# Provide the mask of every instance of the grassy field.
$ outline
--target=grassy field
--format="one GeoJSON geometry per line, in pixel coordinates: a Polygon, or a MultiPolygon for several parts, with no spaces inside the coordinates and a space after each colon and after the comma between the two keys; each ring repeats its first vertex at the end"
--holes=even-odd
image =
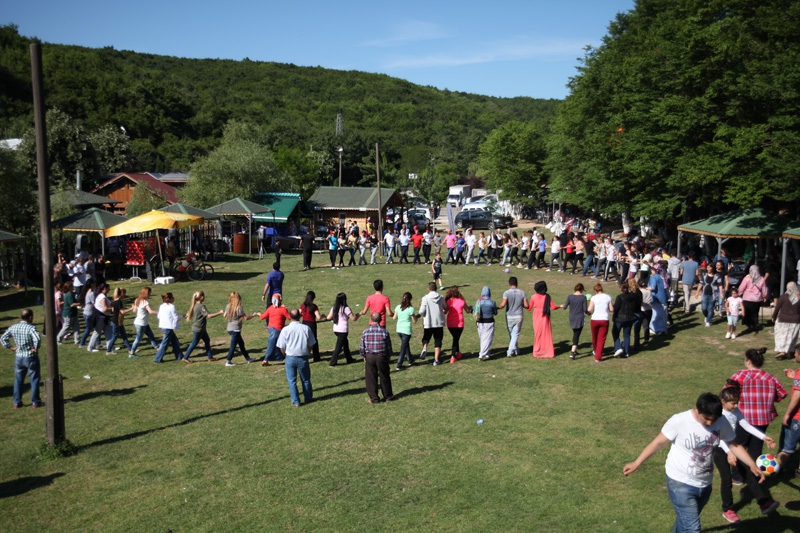
{"type": "MultiPolygon", "coordinates": [[[[311,364],[316,403],[292,410],[282,366],[241,365],[227,369],[222,362],[210,363],[196,350],[192,366],[172,361],[155,366],[151,347],[140,349],[141,359],[87,353],[70,343],[60,348],[59,361],[65,384],[67,434],[80,453],[65,459],[44,462],[36,453],[44,437],[44,410],[12,410],[13,353],[0,350],[0,449],[0,529],[4,531],[167,531],[180,532],[259,531],[670,531],[674,517],[664,484],[664,450],[626,479],[621,466],[634,459],[672,414],[691,408],[700,392],[718,392],[727,377],[742,367],[746,348],[773,345],[767,330],[726,342],[724,324],[703,328],[700,316],[674,312],[674,335],[656,338],[632,359],[592,363],[589,330],[585,328],[578,361],[568,359],[570,332],[566,312],[553,312],[556,359],[533,360],[531,317],[526,315],[519,358],[506,359],[507,332],[500,317],[491,361],[478,362],[475,322],[469,319],[462,339],[463,361],[434,368],[428,363],[392,375],[397,403],[367,404],[361,363],[330,368],[327,364],[335,339],[328,324],[319,325],[323,362],[311,364]]],[[[325,256],[314,255],[314,269],[303,273],[299,254],[283,257],[285,304],[297,308],[308,290],[315,290],[320,308],[326,313],[338,292],[345,291],[354,310],[360,310],[375,278],[383,279],[393,307],[408,290],[418,305],[430,278],[428,266],[384,265],[330,270],[325,256]]],[[[232,256],[217,263],[213,281],[171,285],[179,312],[185,312],[194,289],[204,289],[211,312],[223,308],[230,290],[242,292],[246,312],[264,309],[259,297],[271,262],[232,256]]],[[[736,531],[800,531],[800,480],[783,476],[767,482],[782,507],[764,518],[745,492],[734,491],[743,523],[736,531]]],[[[458,284],[470,304],[476,300],[483,285],[491,286],[494,298],[501,299],[509,277],[498,267],[447,266],[444,271],[445,285],[458,284]]],[[[529,295],[536,280],[545,279],[556,303],[563,303],[579,276],[512,269],[529,295]]],[[[32,305],[40,294],[33,290],[26,300],[20,291],[0,293],[0,329],[16,321],[21,308],[32,305]]],[[[721,515],[719,494],[716,489],[701,519],[707,531],[734,531],[721,515]]],[[[262,321],[245,322],[244,336],[252,356],[263,355],[267,336],[262,321]]],[[[216,357],[224,357],[229,342],[223,317],[208,321],[216,357]]],[[[791,365],[769,357],[765,367],[791,386],[780,370],[791,365]]],[[[365,324],[362,319],[351,328],[350,341],[354,347],[365,324]]],[[[412,352],[419,354],[422,326],[414,327],[412,352]]],[[[185,349],[192,335],[186,322],[178,334],[185,349]]],[[[776,421],[767,432],[777,440],[780,426],[776,421]]],[[[133,296],[139,285],[122,283],[133,296]]],[[[41,327],[41,307],[34,307],[41,327]]]]}

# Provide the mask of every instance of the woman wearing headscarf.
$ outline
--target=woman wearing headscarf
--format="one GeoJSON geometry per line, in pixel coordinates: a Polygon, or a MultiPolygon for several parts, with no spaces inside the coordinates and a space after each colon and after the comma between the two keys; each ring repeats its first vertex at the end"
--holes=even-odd
{"type": "Polygon", "coordinates": [[[652,268],[652,272],[648,279],[648,286],[651,290],[652,298],[651,304],[653,313],[650,325],[650,328],[655,335],[666,334],[667,328],[667,312],[666,308],[667,300],[667,293],[664,281],[662,277],[662,268],[660,263],[655,263],[652,268]]]}
{"type": "Polygon", "coordinates": [[[764,278],[761,275],[757,265],[752,265],[747,276],[745,276],[738,288],[739,294],[743,301],[745,312],[743,319],[743,323],[748,327],[742,333],[747,333],[758,329],[758,317],[761,304],[766,301],[767,294],[767,290],[764,278]]]}
{"type": "Polygon", "coordinates": [[[474,310],[480,343],[480,349],[478,359],[483,361],[490,359],[490,351],[494,336],[495,322],[494,318],[497,313],[497,304],[491,297],[490,287],[484,286],[482,290],[480,299],[475,303],[474,310]]]}
{"type": "Polygon", "coordinates": [[[787,284],[786,292],[778,298],[773,313],[772,318],[775,323],[774,332],[776,359],[788,359],[793,355],[800,330],[800,299],[797,286],[793,281],[787,284]]]}
{"type": "Polygon", "coordinates": [[[528,310],[532,312],[534,336],[533,356],[537,358],[553,358],[555,355],[552,334],[552,329],[550,315],[551,310],[561,308],[561,306],[555,305],[547,291],[547,284],[543,281],[539,281],[534,286],[535,293],[531,298],[528,310]]]}

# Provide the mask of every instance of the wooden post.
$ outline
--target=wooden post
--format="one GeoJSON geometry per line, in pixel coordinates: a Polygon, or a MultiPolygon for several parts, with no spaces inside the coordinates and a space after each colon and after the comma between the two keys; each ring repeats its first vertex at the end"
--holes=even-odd
{"type": "Polygon", "coordinates": [[[383,229],[384,217],[382,211],[382,205],[381,192],[380,177],[379,146],[376,142],[376,164],[377,186],[378,214],[378,238],[379,248],[383,237],[383,229]]]}
{"type": "Polygon", "coordinates": [[[41,48],[39,43],[30,44],[36,146],[39,201],[40,229],[45,317],[44,318],[45,328],[48,333],[45,339],[48,367],[48,376],[45,382],[45,389],[47,396],[45,404],[47,441],[53,446],[65,440],[65,427],[62,379],[58,371],[58,359],[56,338],[57,334],[55,322],[55,307],[53,287],[53,259],[51,246],[50,207],[50,188],[48,174],[46,125],[45,116],[41,48]]]}

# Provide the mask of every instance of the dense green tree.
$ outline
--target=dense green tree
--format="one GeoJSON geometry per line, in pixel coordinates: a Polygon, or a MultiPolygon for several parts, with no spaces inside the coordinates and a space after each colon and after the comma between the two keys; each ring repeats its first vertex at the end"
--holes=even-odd
{"type": "Polygon", "coordinates": [[[511,121],[495,129],[480,146],[479,172],[485,179],[486,186],[492,189],[502,191],[501,197],[531,204],[538,203],[541,186],[546,184],[547,179],[543,168],[547,153],[545,142],[544,126],[540,124],[511,121]]]}
{"type": "Polygon", "coordinates": [[[207,156],[194,163],[190,169],[191,179],[179,194],[183,202],[201,208],[206,208],[236,197],[252,201],[256,194],[262,192],[287,190],[291,184],[275,162],[268,147],[259,142],[259,130],[251,125],[231,121],[226,128],[221,145],[207,156]]]}
{"type": "Polygon", "coordinates": [[[292,189],[299,193],[303,200],[307,200],[322,183],[323,172],[320,166],[318,157],[311,152],[305,152],[296,148],[289,148],[285,146],[279,146],[274,152],[273,157],[279,170],[284,174],[284,181],[291,183],[292,189]]]}
{"type": "Polygon", "coordinates": [[[141,183],[136,186],[133,196],[127,206],[125,215],[129,218],[135,217],[163,207],[169,203],[165,196],[144,183],[141,183]]]}
{"type": "Polygon", "coordinates": [[[95,173],[99,175],[130,171],[134,160],[134,156],[129,137],[120,128],[110,125],[106,125],[88,135],[88,140],[94,152],[94,159],[95,173]]]}
{"type": "Polygon", "coordinates": [[[33,194],[36,184],[35,180],[28,174],[23,171],[19,154],[11,150],[0,147],[0,228],[20,232],[31,229],[34,216],[37,211],[33,194]]]}
{"type": "MultiPolygon", "coordinates": [[[[49,109],[46,114],[48,174],[52,190],[61,190],[71,187],[74,182],[77,170],[82,170],[87,187],[91,186],[96,179],[94,155],[89,138],[80,122],[58,109],[49,109]]],[[[22,137],[23,141],[19,148],[22,159],[24,172],[30,176],[36,176],[37,172],[36,161],[36,142],[34,129],[30,128],[22,137]]]]}
{"type": "Polygon", "coordinates": [[[800,55],[800,3],[787,0],[767,0],[755,3],[742,0],[638,0],[634,10],[618,15],[600,47],[588,50],[577,76],[571,80],[569,97],[558,108],[548,141],[551,188],[569,202],[610,213],[630,213],[658,220],[683,216],[695,208],[704,211],[754,205],[785,205],[797,207],[800,191],[796,186],[797,160],[789,155],[800,150],[800,77],[795,66],[800,55]]]}

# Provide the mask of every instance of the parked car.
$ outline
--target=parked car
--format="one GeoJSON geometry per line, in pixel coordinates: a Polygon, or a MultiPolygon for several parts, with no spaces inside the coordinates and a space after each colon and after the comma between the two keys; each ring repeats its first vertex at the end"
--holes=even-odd
{"type": "Polygon", "coordinates": [[[513,223],[512,217],[497,214],[487,210],[466,210],[457,214],[455,218],[455,223],[458,229],[464,229],[470,227],[474,229],[487,229],[492,231],[496,228],[504,228],[511,227],[513,223]]]}
{"type": "Polygon", "coordinates": [[[416,218],[421,221],[425,220],[425,223],[430,223],[431,221],[430,213],[430,209],[425,207],[415,207],[408,210],[408,213],[412,214],[416,218]]]}

